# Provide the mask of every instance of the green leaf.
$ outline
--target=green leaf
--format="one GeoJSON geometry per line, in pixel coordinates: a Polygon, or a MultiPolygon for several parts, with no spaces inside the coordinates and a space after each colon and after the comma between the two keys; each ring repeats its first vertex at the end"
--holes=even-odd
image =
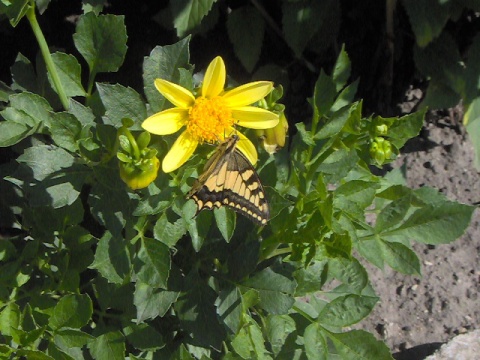
{"type": "Polygon", "coordinates": [[[74,115],[64,112],[60,113],[54,113],[51,124],[50,130],[52,138],[57,145],[63,148],[72,152],[76,152],[78,150],[78,146],[76,142],[79,136],[82,129],[82,125],[81,124],[74,115]]]}
{"type": "Polygon", "coordinates": [[[74,294],[68,295],[62,297],[54,308],[53,313],[49,320],[49,326],[55,330],[67,327],[80,328],[88,323],[91,319],[93,311],[92,303],[88,295],[84,294],[74,294]]]}
{"type": "MultiPolygon", "coordinates": [[[[59,52],[56,52],[51,55],[58,74],[60,79],[61,84],[65,92],[68,97],[81,96],[85,96],[85,91],[81,83],[81,67],[76,58],[72,55],[59,52]]],[[[51,74],[49,72],[48,76],[52,89],[56,89],[51,78],[51,74]]]]}
{"type": "Polygon", "coordinates": [[[102,117],[105,124],[112,125],[117,128],[122,127],[122,118],[128,118],[133,120],[135,124],[129,129],[134,130],[141,130],[141,122],[146,119],[147,115],[145,104],[140,95],[134,89],[117,84],[112,85],[108,84],[101,84],[97,83],[98,92],[106,111],[105,116],[102,117]]]}
{"type": "Polygon", "coordinates": [[[389,141],[397,147],[397,149],[401,149],[405,145],[406,141],[418,135],[423,125],[426,109],[424,109],[408,115],[406,115],[394,120],[393,124],[388,128],[388,135],[389,141]]]}
{"type": "Polygon", "coordinates": [[[304,296],[311,293],[319,291],[325,282],[325,267],[327,260],[321,261],[314,261],[310,262],[306,268],[301,268],[295,271],[294,275],[298,285],[295,292],[295,296],[304,296]]]}
{"type": "Polygon", "coordinates": [[[338,134],[344,127],[347,123],[350,117],[350,108],[344,107],[346,108],[341,109],[333,114],[331,118],[326,122],[314,136],[315,140],[327,139],[332,137],[338,134]]]}
{"type": "Polygon", "coordinates": [[[334,113],[346,106],[351,104],[355,98],[357,91],[359,83],[358,79],[352,83],[345,87],[338,95],[334,103],[331,107],[331,112],[334,113]]]}
{"type": "Polygon", "coordinates": [[[380,247],[382,252],[382,256],[386,263],[393,269],[404,274],[421,276],[420,262],[415,252],[410,249],[406,246],[400,243],[392,242],[379,241],[380,247]]]}
{"type": "Polygon", "coordinates": [[[159,78],[173,82],[178,84],[180,77],[179,68],[189,68],[189,50],[190,36],[172,45],[162,46],[158,46],[153,49],[149,56],[145,58],[143,66],[143,71],[144,91],[153,112],[157,112],[171,106],[169,102],[158,92],[154,85],[155,78],[159,78]]]}
{"type": "Polygon", "coordinates": [[[199,278],[198,274],[191,272],[187,277],[185,285],[186,292],[182,293],[177,300],[174,305],[175,310],[178,315],[181,325],[191,337],[194,345],[205,347],[210,347],[219,350],[226,335],[224,327],[218,321],[216,308],[214,304],[217,296],[214,290],[210,288],[204,280],[199,278]]]}
{"type": "Polygon", "coordinates": [[[328,8],[328,2],[324,1],[306,0],[308,1],[282,2],[282,16],[283,31],[285,39],[294,52],[297,57],[300,57],[307,45],[320,27],[326,16],[323,9],[328,8]]]}
{"type": "Polygon", "coordinates": [[[329,352],[323,329],[318,323],[313,323],[306,327],[303,337],[304,337],[305,354],[309,360],[327,360],[329,352]]]}
{"type": "Polygon", "coordinates": [[[127,241],[122,238],[113,237],[111,233],[106,232],[103,237],[99,240],[95,255],[94,261],[90,266],[90,268],[98,270],[109,282],[117,284],[123,284],[126,280],[127,282],[130,275],[131,269],[129,245],[127,241]]]}
{"type": "Polygon", "coordinates": [[[174,25],[177,31],[177,37],[183,37],[199,25],[204,16],[206,16],[210,11],[215,0],[179,0],[172,3],[171,6],[172,13],[174,20],[174,25]]]}
{"type": "Polygon", "coordinates": [[[296,329],[295,321],[288,315],[271,315],[267,317],[266,326],[266,332],[274,354],[276,357],[284,349],[286,341],[290,334],[292,334],[296,329]]]}
{"type": "Polygon", "coordinates": [[[69,328],[62,328],[55,331],[54,340],[55,343],[60,349],[68,351],[68,349],[73,348],[80,348],[92,341],[95,337],[89,334],[77,329],[69,328]]]}
{"type": "Polygon", "coordinates": [[[84,182],[85,178],[89,173],[88,169],[82,165],[75,164],[75,158],[63,149],[54,146],[42,145],[38,145],[26,149],[22,155],[18,157],[17,161],[23,165],[13,177],[18,177],[19,181],[24,182],[24,189],[27,193],[31,206],[50,206],[57,208],[73,204],[78,197],[84,182]]]}
{"type": "Polygon", "coordinates": [[[368,285],[368,276],[366,271],[364,267],[354,258],[350,259],[340,258],[335,258],[333,259],[329,259],[328,265],[329,275],[334,277],[339,280],[350,288],[353,293],[360,294],[364,288],[368,285]]]}
{"type": "MultiPolygon", "coordinates": [[[[19,327],[20,323],[21,313],[18,305],[14,302],[10,302],[1,310],[0,315],[0,327],[1,333],[5,336],[11,336],[19,327]]],[[[3,272],[6,268],[1,268],[3,272]]]]}
{"type": "Polygon", "coordinates": [[[393,359],[387,346],[382,342],[376,339],[372,334],[362,330],[354,330],[346,333],[328,333],[328,336],[336,348],[341,359],[350,360],[393,360],[393,359]]]}
{"type": "Polygon", "coordinates": [[[283,269],[281,269],[274,267],[269,267],[257,273],[252,277],[243,282],[241,285],[258,291],[260,299],[260,306],[271,314],[286,314],[293,305],[295,301],[293,295],[297,284],[292,279],[292,274],[284,273],[283,269]]]}
{"type": "Polygon", "coordinates": [[[340,296],[325,305],[325,306],[318,316],[319,322],[323,325],[339,328],[349,326],[359,322],[369,314],[373,309],[378,299],[377,297],[373,297],[351,294],[344,296],[340,296]]]}
{"type": "Polygon", "coordinates": [[[345,50],[345,45],[342,45],[342,48],[339,54],[334,67],[332,75],[333,81],[335,83],[337,92],[341,90],[346,84],[350,76],[351,68],[351,63],[347,53],[345,50]]]}
{"type": "Polygon", "coordinates": [[[330,110],[333,104],[334,104],[334,100],[337,94],[336,85],[333,80],[330,76],[326,75],[322,68],[320,75],[315,84],[314,90],[313,101],[314,105],[319,117],[326,115],[330,110]]]}
{"type": "Polygon", "coordinates": [[[379,268],[383,270],[384,266],[383,254],[379,242],[382,240],[374,239],[370,239],[368,240],[361,240],[355,243],[357,249],[361,255],[371,263],[379,268]]]}
{"type": "Polygon", "coordinates": [[[132,324],[127,327],[123,329],[123,333],[126,335],[127,341],[137,349],[145,351],[154,351],[163,348],[165,344],[164,340],[161,334],[148,324],[144,323],[145,324],[132,324]]]}
{"type": "Polygon", "coordinates": [[[231,342],[233,348],[236,352],[243,359],[271,359],[271,357],[267,355],[267,351],[265,347],[264,340],[261,328],[258,325],[252,318],[246,316],[247,320],[246,324],[242,328],[235,338],[231,342]]]}
{"type": "Polygon", "coordinates": [[[252,72],[259,59],[262,47],[265,29],[265,21],[258,11],[252,6],[247,5],[233,10],[228,16],[226,24],[229,38],[232,43],[236,55],[240,60],[242,64],[248,72],[252,72]],[[244,25],[248,23],[248,27],[244,25]]]}
{"type": "Polygon", "coordinates": [[[78,121],[84,126],[89,126],[94,124],[95,122],[95,117],[93,113],[91,108],[87,107],[73,99],[70,99],[70,106],[68,112],[75,116],[78,121]]]}
{"type": "Polygon", "coordinates": [[[236,216],[234,212],[224,207],[220,207],[222,208],[214,209],[214,215],[216,222],[217,226],[219,230],[226,242],[229,242],[233,235],[235,230],[236,224],[236,216]]]}
{"type": "Polygon", "coordinates": [[[126,28],[124,22],[124,16],[106,15],[97,16],[91,12],[81,16],[77,24],[76,33],[72,36],[77,49],[84,58],[89,66],[90,73],[94,74],[102,72],[116,72],[122,64],[127,50],[126,44],[127,40],[126,28]]]}
{"type": "Polygon", "coordinates": [[[36,360],[55,360],[54,358],[48,355],[43,351],[39,350],[31,350],[21,349],[16,352],[16,354],[18,358],[22,358],[36,360]]]}
{"type": "Polygon", "coordinates": [[[13,0],[6,3],[3,2],[1,10],[8,18],[12,27],[16,27],[20,21],[26,13],[30,6],[28,0],[13,0]]]}
{"type": "Polygon", "coordinates": [[[125,349],[126,351],[125,340],[123,334],[119,331],[112,331],[107,333],[106,333],[99,336],[88,345],[88,347],[93,358],[97,359],[120,360],[125,360],[125,349]]]}
{"type": "Polygon", "coordinates": [[[405,239],[412,239],[419,242],[429,244],[439,244],[450,243],[462,235],[468,226],[475,207],[446,201],[442,204],[426,206],[417,210],[398,228],[381,233],[380,236],[387,241],[399,241],[405,239]]]}
{"type": "Polygon", "coordinates": [[[176,291],[168,291],[160,289],[155,289],[147,285],[137,281],[135,285],[134,301],[137,311],[137,321],[142,322],[149,319],[153,319],[159,316],[163,317],[177,299],[180,293],[176,291]]]}
{"type": "Polygon", "coordinates": [[[464,116],[464,124],[466,124],[466,129],[473,146],[475,154],[475,165],[477,169],[480,169],[480,107],[480,97],[474,100],[470,105],[467,110],[464,116]]]}
{"type": "Polygon", "coordinates": [[[142,282],[154,288],[160,288],[167,289],[167,282],[169,275],[171,264],[169,248],[161,242],[150,238],[143,238],[140,249],[138,253],[138,257],[134,264],[138,279],[142,282]]]}
{"type": "Polygon", "coordinates": [[[411,208],[412,196],[408,194],[393,201],[383,208],[378,215],[376,221],[374,228],[376,233],[380,233],[389,229],[397,227],[406,217],[408,212],[411,208]]]}
{"type": "Polygon", "coordinates": [[[0,113],[5,120],[25,125],[30,127],[34,127],[40,124],[48,127],[50,123],[51,113],[52,109],[46,100],[42,97],[38,95],[26,92],[21,92],[23,93],[13,95],[9,97],[10,102],[9,106],[0,113]]]}
{"type": "Polygon", "coordinates": [[[300,135],[302,140],[306,145],[311,146],[315,146],[315,142],[313,137],[311,131],[306,130],[305,125],[304,123],[296,123],[295,125],[300,135]]]}
{"type": "Polygon", "coordinates": [[[39,126],[34,127],[30,127],[26,125],[13,122],[9,121],[2,121],[0,124],[0,147],[8,147],[14,145],[38,131],[39,126]]]}
{"type": "Polygon", "coordinates": [[[437,0],[422,1],[410,0],[404,0],[402,3],[408,15],[418,46],[423,47],[429,43],[441,33],[450,16],[450,7],[449,3],[443,3],[437,0]]]}
{"type": "Polygon", "coordinates": [[[242,323],[243,310],[242,301],[242,295],[240,291],[236,286],[230,284],[220,291],[217,299],[215,303],[217,307],[217,313],[220,318],[226,326],[233,334],[237,334],[239,330],[242,323]]]}
{"type": "Polygon", "coordinates": [[[169,222],[165,212],[156,222],[153,230],[154,234],[154,238],[159,241],[168,246],[169,248],[174,247],[178,240],[180,240],[185,234],[187,230],[183,219],[178,219],[173,223],[169,222]]]}

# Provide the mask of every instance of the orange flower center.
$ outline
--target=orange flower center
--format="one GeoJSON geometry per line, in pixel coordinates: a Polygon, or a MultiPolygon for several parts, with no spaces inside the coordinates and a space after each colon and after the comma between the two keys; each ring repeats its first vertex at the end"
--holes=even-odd
{"type": "Polygon", "coordinates": [[[225,134],[226,130],[231,127],[234,123],[232,116],[231,110],[226,106],[225,101],[219,96],[210,99],[203,97],[198,97],[195,101],[194,106],[189,109],[189,118],[187,126],[187,130],[198,142],[208,142],[213,143],[219,141],[219,137],[225,134]]]}

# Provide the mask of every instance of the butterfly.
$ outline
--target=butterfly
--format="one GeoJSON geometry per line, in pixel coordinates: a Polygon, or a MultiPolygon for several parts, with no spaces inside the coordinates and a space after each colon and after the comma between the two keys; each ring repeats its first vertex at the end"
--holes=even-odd
{"type": "Polygon", "coordinates": [[[236,147],[239,140],[239,136],[234,134],[218,145],[216,150],[204,167],[203,172],[196,181],[187,195],[187,198],[193,198],[197,206],[197,213],[205,209],[211,210],[216,207],[226,206],[243,215],[260,225],[265,225],[270,218],[268,205],[263,188],[258,175],[250,162],[236,147]]]}

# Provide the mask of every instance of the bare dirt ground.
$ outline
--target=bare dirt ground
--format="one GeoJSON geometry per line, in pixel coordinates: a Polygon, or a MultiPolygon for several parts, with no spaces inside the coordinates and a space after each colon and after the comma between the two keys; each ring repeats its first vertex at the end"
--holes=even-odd
{"type": "MultiPolygon", "coordinates": [[[[372,266],[368,268],[372,283],[381,300],[370,317],[361,324],[363,328],[373,333],[387,343],[397,360],[408,359],[412,360],[423,359],[437,349],[443,343],[458,335],[480,328],[480,209],[476,209],[470,226],[461,238],[450,244],[434,246],[415,243],[414,248],[422,262],[422,277],[407,276],[386,268],[382,271],[372,266]]],[[[408,143],[394,167],[406,164],[408,185],[414,188],[425,186],[434,187],[451,199],[464,203],[478,205],[480,201],[480,173],[473,165],[473,148],[461,123],[462,114],[460,106],[448,111],[428,113],[420,136],[408,143]]]]}

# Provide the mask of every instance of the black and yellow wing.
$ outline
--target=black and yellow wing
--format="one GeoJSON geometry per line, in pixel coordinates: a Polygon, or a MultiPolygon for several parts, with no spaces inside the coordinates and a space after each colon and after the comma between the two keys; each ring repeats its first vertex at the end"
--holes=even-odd
{"type": "Polygon", "coordinates": [[[212,156],[206,164],[203,172],[196,181],[187,196],[189,198],[193,198],[197,206],[197,213],[203,209],[207,209],[211,210],[216,207],[226,206],[243,215],[249,218],[260,225],[265,225],[269,219],[269,209],[264,190],[262,186],[258,175],[250,162],[241,152],[236,149],[236,145],[239,140],[238,135],[232,135],[220,144],[212,156]]]}

